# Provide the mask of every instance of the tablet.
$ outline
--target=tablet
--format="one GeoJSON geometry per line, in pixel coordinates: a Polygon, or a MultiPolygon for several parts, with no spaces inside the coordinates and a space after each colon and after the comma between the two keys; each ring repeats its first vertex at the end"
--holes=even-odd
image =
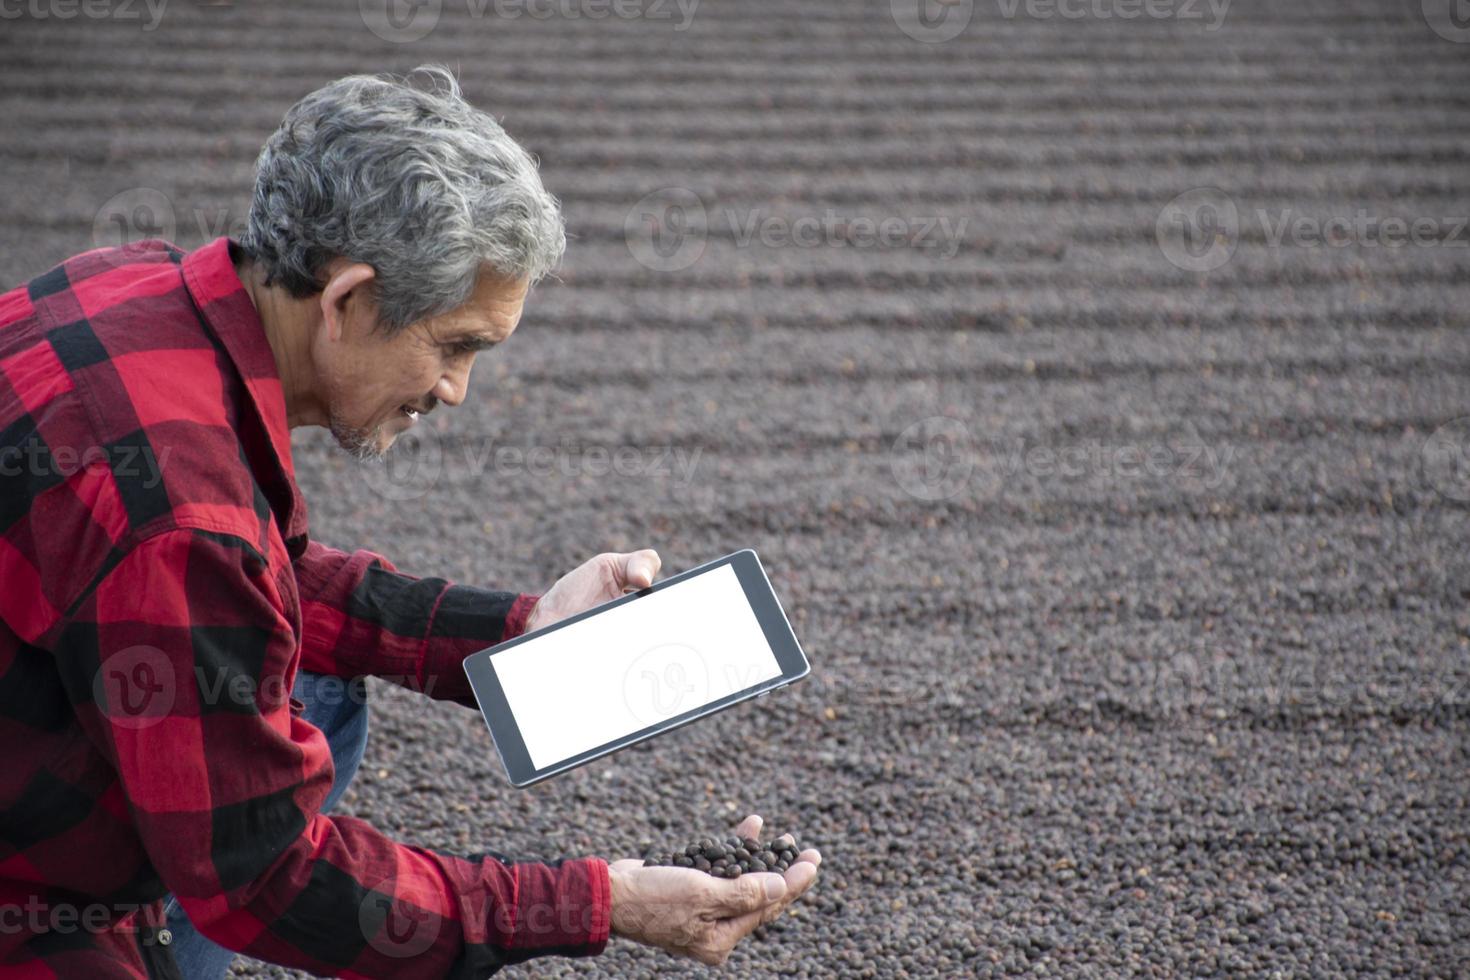
{"type": "Polygon", "coordinates": [[[801,679],[810,668],[755,552],[747,548],[468,657],[463,665],[511,783],[521,788],[801,679]]]}

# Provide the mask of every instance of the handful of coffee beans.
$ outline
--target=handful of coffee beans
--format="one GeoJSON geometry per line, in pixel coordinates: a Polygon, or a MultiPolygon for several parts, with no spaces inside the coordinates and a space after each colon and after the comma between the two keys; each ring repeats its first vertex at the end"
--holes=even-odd
{"type": "Polygon", "coordinates": [[[731,837],[721,841],[707,837],[686,846],[681,852],[647,858],[643,866],[667,866],[691,868],[702,871],[716,877],[734,879],[745,873],[784,872],[795,861],[798,852],[795,843],[779,840],[764,844],[753,838],[731,837]]]}

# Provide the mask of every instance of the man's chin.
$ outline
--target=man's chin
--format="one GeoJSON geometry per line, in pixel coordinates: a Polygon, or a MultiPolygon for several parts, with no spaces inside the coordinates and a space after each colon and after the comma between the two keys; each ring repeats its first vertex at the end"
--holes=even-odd
{"type": "Polygon", "coordinates": [[[382,461],[396,438],[396,434],[388,431],[388,426],[381,424],[371,429],[352,426],[335,417],[329,424],[329,430],[340,449],[357,460],[365,462],[382,461]]]}

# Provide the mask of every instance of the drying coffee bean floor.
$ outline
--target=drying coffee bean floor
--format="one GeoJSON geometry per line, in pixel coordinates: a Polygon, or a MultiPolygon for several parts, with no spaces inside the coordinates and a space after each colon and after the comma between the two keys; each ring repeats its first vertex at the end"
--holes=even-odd
{"type": "MultiPolygon", "coordinates": [[[[522,792],[507,785],[478,713],[373,683],[373,735],[360,776],[340,808],[406,840],[448,850],[639,858],[676,842],[729,834],[749,811],[823,852],[815,890],[727,964],[727,976],[1455,976],[1470,962],[1470,489],[1447,449],[1465,452],[1470,412],[1470,252],[1456,220],[1470,213],[1470,46],[1437,35],[1414,0],[1227,4],[1145,4],[1179,16],[1045,15],[1045,5],[954,4],[971,21],[952,40],[923,44],[897,28],[888,3],[705,2],[668,18],[502,16],[501,5],[445,3],[433,33],[407,43],[380,42],[343,3],[169,4],[158,27],[81,17],[8,19],[1,33],[0,268],[7,286],[35,273],[138,215],[136,187],[167,195],[174,240],[188,248],[243,222],[256,150],[292,101],[336,75],[442,61],[459,69],[469,94],[537,152],[572,233],[561,280],[537,288],[516,337],[477,362],[469,403],[421,421],[434,450],[388,485],[331,452],[319,432],[298,433],[296,463],[320,539],[379,550],[410,572],[533,590],[600,550],[656,546],[669,573],[744,546],[758,549],[814,666],[804,682],[522,792]],[[662,190],[704,250],[650,249],[639,200],[662,190]],[[1179,234],[1167,203],[1195,187],[1219,191],[1191,216],[1199,234],[1171,262],[1155,236],[1179,234]],[[1428,221],[1418,242],[1373,243],[1388,218],[1428,221]],[[1235,247],[1228,263],[1202,269],[1211,244],[1235,247]],[[861,223],[897,219],[882,242],[861,223]]],[[[707,968],[617,940],[597,960],[533,960],[507,976],[624,977],[705,976],[707,968]]],[[[237,978],[289,975],[241,961],[237,978]]]]}

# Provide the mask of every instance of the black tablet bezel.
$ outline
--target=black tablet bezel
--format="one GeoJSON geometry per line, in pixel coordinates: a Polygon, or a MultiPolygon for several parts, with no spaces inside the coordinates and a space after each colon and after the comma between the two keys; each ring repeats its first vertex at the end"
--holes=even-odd
{"type": "Polygon", "coordinates": [[[744,700],[756,697],[806,676],[811,669],[754,550],[744,549],[694,568],[546,627],[470,655],[463,663],[466,674],[510,780],[515,787],[525,787],[628,746],[682,726],[744,700]],[[596,615],[727,565],[731,565],[781,670],[780,675],[539,770],[533,766],[491,661],[494,655],[596,615]]]}

